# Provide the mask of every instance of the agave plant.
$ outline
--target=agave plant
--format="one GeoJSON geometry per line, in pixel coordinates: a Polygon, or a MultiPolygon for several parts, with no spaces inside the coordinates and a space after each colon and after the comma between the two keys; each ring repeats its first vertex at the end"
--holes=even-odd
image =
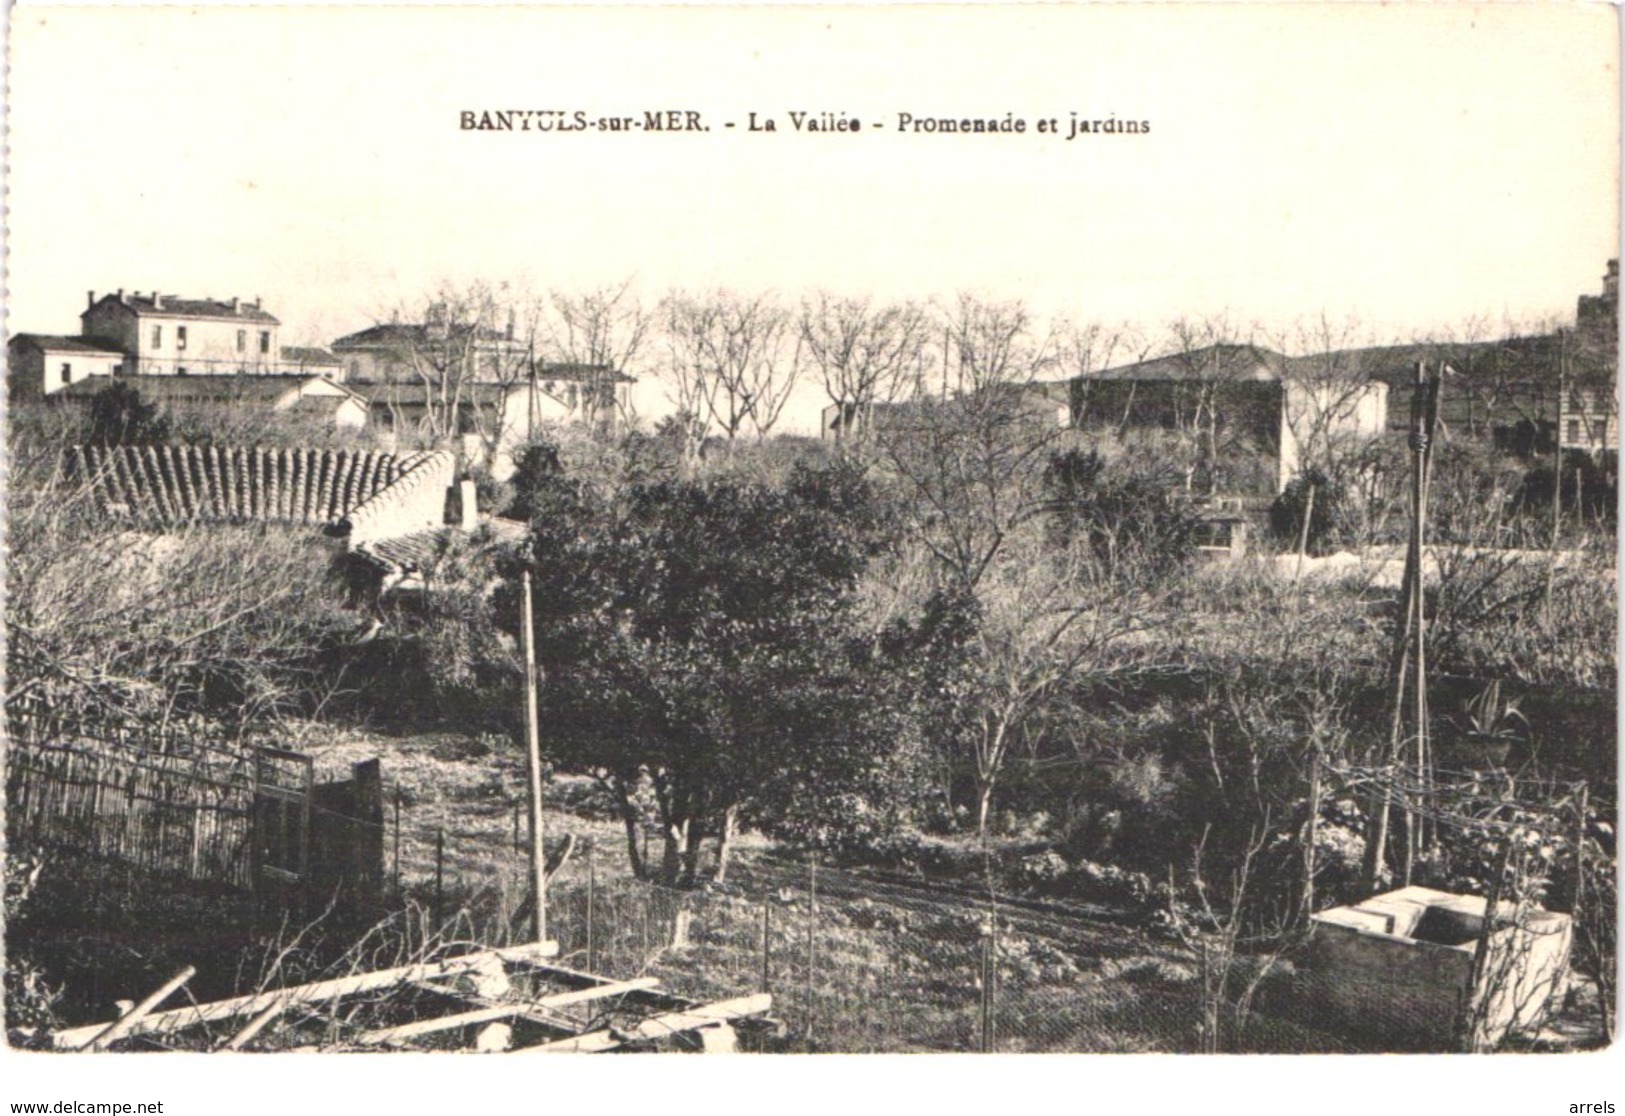
{"type": "Polygon", "coordinates": [[[1460,714],[1451,720],[1458,733],[1455,759],[1473,766],[1488,764],[1497,765],[1504,761],[1512,745],[1528,727],[1527,718],[1523,715],[1516,698],[1502,699],[1500,680],[1492,680],[1481,691],[1462,702],[1460,714]]]}

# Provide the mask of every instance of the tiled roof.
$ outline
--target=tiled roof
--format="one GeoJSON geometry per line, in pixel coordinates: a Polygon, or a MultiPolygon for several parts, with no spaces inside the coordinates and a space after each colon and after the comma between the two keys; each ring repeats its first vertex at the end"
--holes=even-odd
{"type": "MultiPolygon", "coordinates": [[[[1450,366],[1451,372],[1441,385],[1439,417],[1448,426],[1508,425],[1531,418],[1549,420],[1556,411],[1560,368],[1564,355],[1564,337],[1546,334],[1479,342],[1432,342],[1361,348],[1295,358],[1288,365],[1311,376],[1322,373],[1333,360],[1338,372],[1389,384],[1389,426],[1398,428],[1408,425],[1416,363],[1422,360],[1450,366]]],[[[1571,371],[1596,375],[1605,370],[1587,364],[1587,358],[1570,343],[1566,354],[1571,371]]]]}
{"type": "Polygon", "coordinates": [[[55,394],[65,397],[87,397],[96,395],[114,382],[126,384],[138,391],[144,401],[171,403],[253,403],[271,405],[289,393],[314,380],[325,385],[330,383],[317,376],[232,374],[228,375],[140,375],[119,377],[114,381],[94,377],[61,387],[55,394]]]}
{"type": "Polygon", "coordinates": [[[410,463],[392,454],[368,451],[181,446],[74,446],[67,457],[71,476],[92,487],[101,507],[148,523],[211,522],[287,522],[313,525],[335,523],[406,473],[410,463]]]}
{"type": "Polygon", "coordinates": [[[289,346],[282,346],[282,361],[329,365],[342,365],[342,360],[329,350],[317,347],[289,346]]]}
{"type": "MultiPolygon", "coordinates": [[[[333,349],[392,347],[425,344],[435,340],[426,325],[418,323],[382,323],[337,339],[332,344],[333,349]]],[[[478,333],[478,340],[492,342],[512,340],[504,332],[483,326],[478,333]]],[[[467,334],[471,327],[467,325],[452,325],[449,331],[460,336],[467,334]]]]}
{"type": "MultiPolygon", "coordinates": [[[[446,552],[449,542],[460,533],[457,528],[444,527],[429,529],[391,538],[366,542],[356,547],[354,553],[366,560],[389,582],[397,583],[409,575],[420,575],[426,570],[432,570],[446,552]]],[[[468,536],[475,546],[485,549],[520,545],[528,533],[528,525],[518,521],[493,517],[485,520],[468,536]]]]}
{"type": "Polygon", "coordinates": [[[80,352],[120,356],[124,355],[122,349],[111,343],[83,337],[23,333],[15,336],[10,340],[13,345],[31,345],[42,350],[80,352]]]}
{"type": "Polygon", "coordinates": [[[1280,354],[1254,345],[1234,344],[1216,344],[1186,352],[1176,353],[1103,370],[1083,378],[1092,379],[1134,381],[1186,381],[1209,380],[1266,382],[1279,379],[1286,358],[1280,354]]]}
{"type": "MultiPolygon", "coordinates": [[[[438,405],[438,391],[427,387],[422,383],[382,383],[352,382],[350,386],[374,405],[397,407],[421,407],[426,405],[426,399],[433,398],[438,405]]],[[[498,405],[506,393],[522,385],[516,384],[508,385],[486,382],[465,382],[460,387],[461,402],[468,405],[493,406],[498,405]]]]}
{"type": "MultiPolygon", "coordinates": [[[[239,300],[235,310],[231,303],[210,299],[187,299],[165,295],[161,295],[161,305],[155,305],[154,296],[134,294],[122,295],[110,294],[97,301],[96,307],[111,300],[139,316],[155,316],[226,319],[276,325],[281,323],[277,318],[253,304],[239,300]]],[[[88,315],[92,311],[86,310],[80,317],[88,315]]]]}
{"type": "Polygon", "coordinates": [[[367,403],[363,397],[353,395],[346,397],[322,395],[316,396],[301,396],[281,410],[285,413],[290,413],[324,417],[331,416],[338,407],[348,398],[354,398],[364,409],[367,403]]]}

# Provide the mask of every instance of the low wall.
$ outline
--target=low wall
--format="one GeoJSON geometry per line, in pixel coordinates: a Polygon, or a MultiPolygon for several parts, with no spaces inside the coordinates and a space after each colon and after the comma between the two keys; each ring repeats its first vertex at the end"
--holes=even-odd
{"type": "Polygon", "coordinates": [[[1412,940],[1346,926],[1316,922],[1311,938],[1304,991],[1328,1025],[1365,1037],[1381,1037],[1405,1048],[1444,1049],[1451,1047],[1472,985],[1473,949],[1412,940]]]}

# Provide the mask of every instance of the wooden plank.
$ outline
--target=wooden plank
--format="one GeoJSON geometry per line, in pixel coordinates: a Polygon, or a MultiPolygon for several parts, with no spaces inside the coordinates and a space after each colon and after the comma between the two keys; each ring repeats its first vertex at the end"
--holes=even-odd
{"type": "MultiPolygon", "coordinates": [[[[439,962],[416,964],[242,996],[151,1015],[136,1024],[129,1034],[170,1033],[193,1026],[260,1012],[283,1000],[287,1006],[322,1002],[437,976],[464,972],[492,956],[504,961],[519,961],[556,955],[558,943],[549,941],[499,950],[483,951],[439,962]]],[[[96,1024],[57,1032],[50,1037],[53,1048],[76,1049],[106,1030],[107,1024],[96,1024]]]]}
{"type": "Polygon", "coordinates": [[[717,1023],[765,1013],[772,1007],[771,994],[760,994],[702,1005],[686,1010],[653,1017],[626,1031],[600,1030],[571,1038],[522,1048],[524,1053],[599,1053],[634,1043],[658,1040],[717,1023]]]}
{"type": "Polygon", "coordinates": [[[285,1011],[289,1004],[287,1000],[277,1000],[260,1012],[247,1024],[225,1042],[220,1048],[226,1051],[237,1051],[258,1034],[271,1022],[285,1011]]]}
{"type": "Polygon", "coordinates": [[[408,1039],[465,1026],[511,1018],[533,1011],[559,1008],[658,987],[658,978],[645,977],[625,981],[604,983],[593,987],[552,994],[535,1000],[506,1004],[496,1004],[469,1011],[367,1032],[355,1041],[361,1045],[377,1045],[397,1043],[408,1039]]]}
{"type": "Polygon", "coordinates": [[[195,966],[187,966],[115,1021],[90,1037],[80,1048],[96,1051],[105,1050],[110,1044],[131,1033],[149,1014],[155,1007],[195,975],[195,966]]]}

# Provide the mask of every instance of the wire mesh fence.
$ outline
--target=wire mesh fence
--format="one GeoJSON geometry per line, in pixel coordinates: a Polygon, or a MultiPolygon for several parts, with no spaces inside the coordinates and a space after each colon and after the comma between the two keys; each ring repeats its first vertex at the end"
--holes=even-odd
{"type": "MultiPolygon", "coordinates": [[[[1245,958],[1221,991],[1182,945],[1126,925],[979,888],[912,882],[754,851],[739,854],[725,881],[678,889],[637,878],[625,835],[609,823],[553,814],[546,847],[556,863],[545,903],[546,936],[560,943],[559,963],[615,979],[654,975],[672,992],[704,1001],[770,991],[790,1049],[853,1052],[929,1051],[1068,1052],[1166,1051],[1341,1052],[1451,1048],[1462,1007],[1450,994],[1396,996],[1392,981],[1343,976],[1335,995],[1289,965],[1261,980],[1245,958]],[[1353,1015],[1383,1021],[1363,1028],[1337,1004],[1368,1004],[1353,1015]]],[[[535,935],[527,813],[510,800],[415,803],[386,790],[381,822],[343,819],[383,852],[377,917],[411,909],[425,941],[450,936],[498,946],[535,935]]],[[[129,809],[110,811],[105,755],[86,758],[62,748],[34,782],[33,767],[12,757],[9,829],[24,837],[42,828],[88,853],[130,863],[146,863],[111,837],[137,831],[129,809]]],[[[194,807],[162,842],[165,869],[236,885],[232,872],[201,872],[220,855],[194,807]]],[[[236,773],[227,785],[242,799],[255,782],[236,773]]],[[[323,896],[306,896],[301,912],[321,912],[323,896]]],[[[166,794],[147,796],[167,808],[189,806],[166,794]]],[[[186,752],[188,786],[203,779],[186,752]]],[[[182,762],[149,753],[140,762],[182,762]]],[[[313,801],[313,817],[329,813],[313,801]]]]}
{"type": "MultiPolygon", "coordinates": [[[[549,845],[574,840],[574,853],[548,882],[546,936],[559,942],[559,963],[617,980],[654,975],[673,993],[707,1001],[766,990],[774,996],[773,1016],[783,1024],[787,1050],[843,1052],[1356,1052],[1450,1048],[1456,1000],[1420,1006],[1411,1028],[1389,1022],[1363,1029],[1338,1019],[1316,978],[1275,960],[1266,979],[1257,979],[1260,961],[1240,958],[1225,990],[1213,994],[1198,961],[1176,943],[1119,923],[1092,921],[999,894],[967,895],[754,852],[737,859],[726,883],[676,889],[633,877],[623,842],[557,833],[549,845]]],[[[407,818],[404,892],[436,912],[435,924],[483,912],[489,940],[522,939],[531,932],[525,841],[449,829],[415,830],[407,818]]],[[[1340,997],[1395,1003],[1391,986],[1378,979],[1352,992],[1346,979],[1339,984],[1340,997]]]]}

